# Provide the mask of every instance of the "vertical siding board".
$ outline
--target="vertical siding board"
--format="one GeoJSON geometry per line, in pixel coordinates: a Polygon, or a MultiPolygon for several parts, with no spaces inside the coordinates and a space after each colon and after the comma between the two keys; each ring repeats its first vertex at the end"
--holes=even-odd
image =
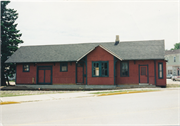
{"type": "Polygon", "coordinates": [[[155,82],[154,80],[155,78],[155,73],[153,60],[138,60],[134,61],[137,63],[133,63],[135,62],[131,60],[129,62],[129,77],[121,77],[120,74],[120,66],[121,62],[120,64],[121,61],[117,62],[117,84],[121,85],[126,84],[137,84],[141,83],[138,81],[140,80],[139,76],[140,72],[139,69],[139,65],[148,65],[148,72],[149,80],[148,78],[149,84],[153,84],[154,86],[155,82]]]}
{"type": "Polygon", "coordinates": [[[154,83],[156,86],[156,60],[154,60],[154,83]]]}
{"type": "Polygon", "coordinates": [[[96,49],[95,49],[87,55],[87,73],[88,85],[114,85],[114,56],[105,50],[100,47],[96,47],[96,49]],[[109,62],[108,69],[109,73],[107,74],[110,76],[106,77],[92,77],[92,61],[107,61],[109,62]]]}

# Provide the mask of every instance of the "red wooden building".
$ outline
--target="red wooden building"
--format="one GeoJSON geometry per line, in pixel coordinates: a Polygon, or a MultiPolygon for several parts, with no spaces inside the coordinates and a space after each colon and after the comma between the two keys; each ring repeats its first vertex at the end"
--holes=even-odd
{"type": "Polygon", "coordinates": [[[120,43],[118,39],[114,42],[95,43],[73,44],[55,45],[33,46],[24,46],[19,48],[5,63],[16,63],[16,84],[43,85],[67,85],[71,84],[94,85],[139,85],[143,84],[161,86],[166,86],[166,62],[164,58],[164,40],[160,40],[138,41],[121,42],[120,43]]]}

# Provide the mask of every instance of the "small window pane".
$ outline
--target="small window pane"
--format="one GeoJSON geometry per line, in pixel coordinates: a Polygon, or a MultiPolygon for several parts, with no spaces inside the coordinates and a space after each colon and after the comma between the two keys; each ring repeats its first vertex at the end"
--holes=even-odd
{"type": "Polygon", "coordinates": [[[162,64],[159,64],[159,70],[162,70],[162,64]]]}
{"type": "Polygon", "coordinates": [[[121,75],[124,76],[128,76],[129,69],[128,68],[128,62],[122,62],[121,65],[121,75]]]}
{"type": "Polygon", "coordinates": [[[107,72],[108,67],[107,69],[107,63],[102,63],[102,71],[101,69],[102,73],[102,76],[107,76],[108,75],[107,72]]]}
{"type": "Polygon", "coordinates": [[[162,71],[160,71],[160,73],[159,77],[162,78],[162,71]]]}
{"type": "Polygon", "coordinates": [[[105,75],[109,75],[107,73],[107,70],[105,70],[105,75]]]}
{"type": "Polygon", "coordinates": [[[168,70],[168,74],[172,74],[172,70],[168,70]]]}
{"type": "Polygon", "coordinates": [[[62,71],[67,71],[67,66],[62,66],[62,71]]]}
{"type": "Polygon", "coordinates": [[[96,67],[95,70],[95,76],[99,76],[99,67],[96,67]]]}
{"type": "Polygon", "coordinates": [[[25,64],[27,65],[23,65],[23,71],[25,72],[29,72],[29,65],[25,64]]]}
{"type": "Polygon", "coordinates": [[[159,63],[158,68],[159,73],[158,76],[159,74],[159,79],[163,79],[163,63],[159,63]]]}
{"type": "Polygon", "coordinates": [[[141,67],[141,75],[146,75],[146,67],[141,67]]]}
{"type": "Polygon", "coordinates": [[[60,66],[60,71],[63,72],[67,72],[68,70],[68,63],[61,63],[60,66]]]}

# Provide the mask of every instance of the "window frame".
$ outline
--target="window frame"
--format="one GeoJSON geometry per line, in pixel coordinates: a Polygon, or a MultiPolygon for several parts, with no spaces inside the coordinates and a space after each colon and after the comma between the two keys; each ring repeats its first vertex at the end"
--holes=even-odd
{"type": "Polygon", "coordinates": [[[158,77],[159,79],[163,79],[163,62],[159,62],[158,65],[158,77]],[[162,70],[160,70],[160,65],[159,67],[160,63],[162,66],[162,70]],[[160,72],[162,72],[162,77],[160,77],[160,72]]]}
{"type": "Polygon", "coordinates": [[[109,61],[92,61],[92,77],[109,77],[109,61]],[[99,69],[99,76],[94,75],[93,73],[94,67],[94,63],[98,63],[99,69]],[[107,75],[102,75],[102,63],[107,63],[107,75]]]}
{"type": "Polygon", "coordinates": [[[168,70],[168,74],[172,74],[173,73],[172,70],[168,70]]]}
{"type": "Polygon", "coordinates": [[[176,62],[176,56],[174,56],[174,62],[176,62]]]}
{"type": "Polygon", "coordinates": [[[28,64],[23,64],[23,72],[30,72],[30,65],[28,64]],[[27,65],[28,65],[29,69],[28,71],[25,71],[24,66],[27,65]]]}
{"type": "Polygon", "coordinates": [[[121,61],[120,64],[120,77],[129,77],[129,61],[121,61]],[[122,75],[122,64],[123,62],[127,62],[128,66],[128,75],[122,75]]]}
{"type": "Polygon", "coordinates": [[[60,72],[68,72],[68,63],[67,62],[64,62],[60,63],[60,72]],[[62,71],[62,67],[65,66],[67,67],[66,71],[62,71]]]}

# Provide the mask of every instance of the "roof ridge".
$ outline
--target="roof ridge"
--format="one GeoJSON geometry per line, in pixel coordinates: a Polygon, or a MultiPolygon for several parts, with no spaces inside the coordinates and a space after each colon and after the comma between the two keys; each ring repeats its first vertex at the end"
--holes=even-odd
{"type": "MultiPolygon", "coordinates": [[[[78,45],[83,44],[81,45],[86,44],[101,44],[112,43],[116,43],[114,42],[84,42],[86,43],[82,42],[84,43],[71,43],[63,44],[65,43],[61,44],[54,44],[40,45],[29,45],[19,46],[22,47],[26,47],[39,46],[53,46],[66,45],[78,45]]],[[[124,43],[129,42],[127,43],[141,42],[147,42],[152,41],[150,42],[155,41],[165,41],[163,39],[161,40],[142,40],[128,41],[120,41],[120,43],[124,43]]]]}
{"type": "Polygon", "coordinates": [[[80,44],[78,45],[83,44],[94,44],[107,43],[115,43],[113,42],[89,42],[85,43],[71,43],[63,44],[65,43],[61,44],[55,44],[41,45],[28,45],[27,46],[25,45],[20,47],[25,47],[38,46],[51,46],[64,45],[76,45],[80,44]]]}

